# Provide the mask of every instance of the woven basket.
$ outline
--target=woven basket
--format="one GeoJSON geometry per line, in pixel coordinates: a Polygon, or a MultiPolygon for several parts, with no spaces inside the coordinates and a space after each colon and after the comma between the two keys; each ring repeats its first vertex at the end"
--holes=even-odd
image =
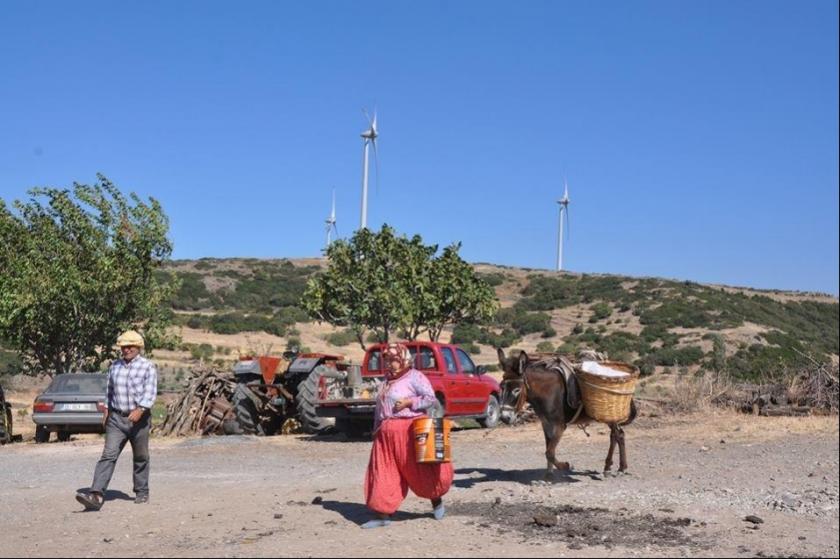
{"type": "Polygon", "coordinates": [[[640,373],[638,368],[625,363],[612,361],[603,361],[598,364],[620,371],[625,372],[630,376],[620,378],[599,376],[576,368],[582,398],[585,410],[588,416],[597,421],[605,423],[619,423],[627,419],[630,414],[630,405],[640,373]]]}

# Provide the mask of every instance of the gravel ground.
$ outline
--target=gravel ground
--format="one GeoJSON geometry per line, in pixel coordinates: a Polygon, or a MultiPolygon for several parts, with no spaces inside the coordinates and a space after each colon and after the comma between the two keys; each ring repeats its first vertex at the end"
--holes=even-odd
{"type": "Polygon", "coordinates": [[[374,556],[667,556],[838,556],[838,418],[758,418],[723,413],[686,417],[642,417],[626,431],[631,474],[606,478],[599,473],[608,447],[608,431],[602,425],[589,429],[591,437],[571,428],[559,446],[559,458],[573,462],[573,472],[544,482],[543,436],[537,425],[455,432],[453,436],[456,476],[453,490],[447,495],[448,515],[441,523],[430,518],[430,504],[410,495],[391,527],[367,531],[357,527],[369,517],[363,503],[361,485],[371,443],[299,436],[263,438],[154,439],[152,445],[151,503],[137,506],[132,501],[130,451],[121,458],[104,508],[98,513],[83,513],[73,494],[90,483],[103,440],[89,435],[67,443],[17,444],[0,448],[0,555],[5,556],[374,556]]]}

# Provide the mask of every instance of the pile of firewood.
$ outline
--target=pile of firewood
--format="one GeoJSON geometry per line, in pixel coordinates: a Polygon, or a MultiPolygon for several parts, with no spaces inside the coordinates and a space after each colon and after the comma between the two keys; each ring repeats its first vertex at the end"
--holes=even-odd
{"type": "Polygon", "coordinates": [[[715,404],[738,409],[742,412],[765,416],[802,416],[816,414],[837,414],[840,391],[838,383],[838,366],[814,363],[812,366],[784,375],[784,381],[736,385],[715,399],[715,404]]]}
{"type": "Polygon", "coordinates": [[[840,386],[838,382],[838,367],[821,364],[805,370],[794,378],[788,390],[791,398],[802,405],[810,407],[823,412],[837,414],[840,397],[840,386]]]}
{"type": "Polygon", "coordinates": [[[192,371],[192,377],[178,399],[168,406],[166,416],[160,427],[156,428],[157,433],[164,436],[181,436],[197,434],[203,435],[222,432],[225,421],[233,418],[231,398],[236,386],[235,378],[231,373],[212,368],[198,367],[192,371]]]}

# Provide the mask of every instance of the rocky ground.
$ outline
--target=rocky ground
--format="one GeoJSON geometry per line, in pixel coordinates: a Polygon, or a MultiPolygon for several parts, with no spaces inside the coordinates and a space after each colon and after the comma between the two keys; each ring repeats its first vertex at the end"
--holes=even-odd
{"type": "Polygon", "coordinates": [[[590,436],[571,428],[560,444],[560,458],[573,463],[573,472],[545,483],[542,436],[536,424],[492,430],[461,430],[453,435],[456,472],[454,487],[447,497],[448,515],[441,523],[430,518],[430,505],[410,495],[392,527],[368,531],[357,526],[368,518],[360,491],[370,443],[301,436],[264,438],[154,439],[152,446],[152,500],[147,506],[132,503],[130,452],[121,459],[104,508],[98,513],[83,513],[72,495],[89,484],[103,442],[96,436],[75,437],[72,442],[37,445],[30,442],[0,447],[0,555],[7,556],[399,556],[610,556],[838,556],[838,418],[767,418],[715,413],[679,417],[642,417],[627,430],[631,475],[604,478],[600,473],[608,445],[608,431],[601,426],[589,428],[590,436]]]}

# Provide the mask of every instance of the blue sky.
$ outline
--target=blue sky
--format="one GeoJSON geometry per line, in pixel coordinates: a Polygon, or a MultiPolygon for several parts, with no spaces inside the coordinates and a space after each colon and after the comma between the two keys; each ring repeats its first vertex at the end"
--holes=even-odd
{"type": "Polygon", "coordinates": [[[381,179],[371,181],[370,226],[388,222],[399,230],[442,245],[461,240],[466,260],[551,269],[556,257],[557,200],[566,176],[570,187],[571,236],[565,250],[565,266],[572,271],[666,277],[747,286],[838,293],[838,4],[832,1],[803,2],[744,1],[662,2],[5,2],[0,23],[0,197],[8,201],[26,196],[28,188],[92,182],[101,171],[121,188],[160,199],[170,217],[176,258],[211,256],[298,257],[320,255],[332,186],[337,190],[339,232],[343,237],[359,226],[363,118],[361,107],[379,107],[381,179]]]}

